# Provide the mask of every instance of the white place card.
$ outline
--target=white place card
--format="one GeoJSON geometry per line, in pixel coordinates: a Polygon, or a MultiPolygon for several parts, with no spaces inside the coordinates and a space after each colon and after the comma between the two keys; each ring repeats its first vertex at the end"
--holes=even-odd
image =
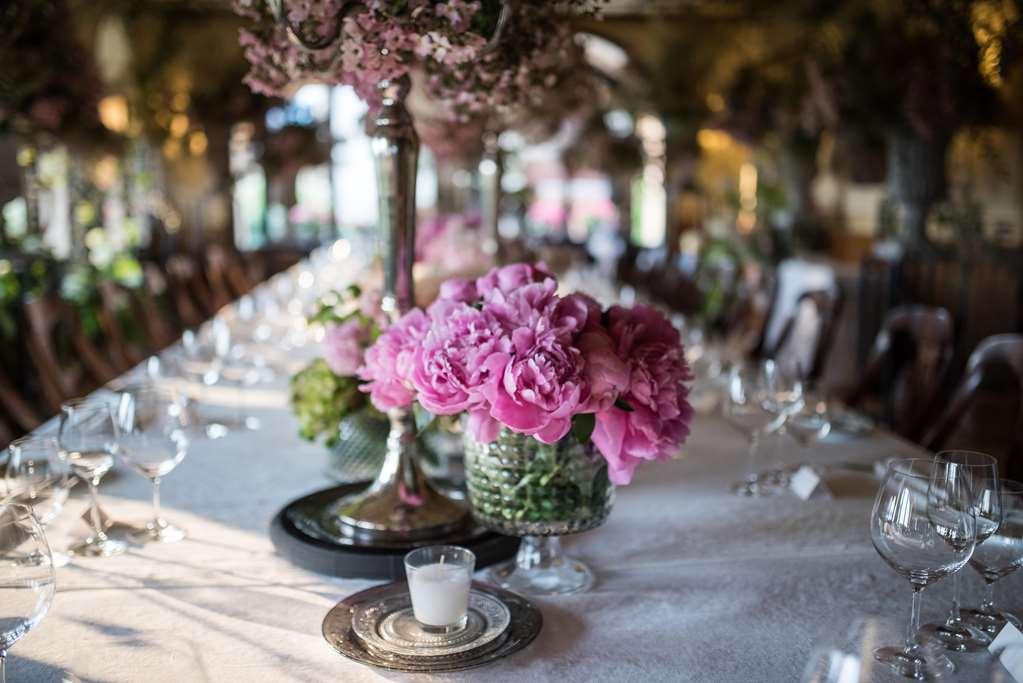
{"type": "Polygon", "coordinates": [[[1023,683],[1023,633],[1010,623],[1007,623],[988,647],[989,651],[997,657],[1000,662],[1016,681],[1023,683]]]}
{"type": "Polygon", "coordinates": [[[790,480],[790,490],[798,497],[803,500],[808,500],[813,496],[830,498],[831,494],[827,487],[818,473],[811,467],[807,465],[803,465],[793,474],[790,480]]]}

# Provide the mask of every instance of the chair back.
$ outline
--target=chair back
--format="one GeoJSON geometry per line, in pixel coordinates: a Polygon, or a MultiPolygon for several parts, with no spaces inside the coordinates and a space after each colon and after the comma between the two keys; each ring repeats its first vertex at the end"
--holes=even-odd
{"type": "Polygon", "coordinates": [[[217,308],[212,295],[201,280],[202,276],[194,261],[188,255],[176,254],[167,259],[165,272],[169,291],[177,314],[183,326],[189,328],[196,328],[216,312],[217,308]]]}
{"type": "Polygon", "coordinates": [[[67,399],[91,390],[114,378],[118,373],[86,336],[78,316],[72,307],[53,294],[29,298],[24,304],[29,326],[29,355],[37,371],[43,395],[49,407],[54,413],[59,412],[60,404],[67,399]],[[68,341],[71,347],[67,350],[77,358],[64,360],[58,352],[57,338],[68,341]]]}
{"type": "Polygon", "coordinates": [[[207,274],[211,289],[220,306],[225,305],[249,292],[253,287],[253,283],[246,272],[243,264],[238,255],[223,244],[214,244],[209,247],[206,254],[207,274]]]}
{"type": "Polygon", "coordinates": [[[946,409],[924,440],[924,445],[933,450],[947,447],[952,436],[968,416],[979,417],[983,423],[975,438],[989,437],[984,443],[966,444],[972,447],[990,452],[999,458],[1002,471],[1012,478],[1023,477],[1023,334],[1002,334],[989,337],[982,341],[970,356],[965,373],[946,409]],[[993,426],[988,419],[993,415],[1000,416],[1005,424],[993,426]]]}
{"type": "Polygon", "coordinates": [[[818,380],[821,376],[833,341],[841,310],[842,302],[841,290],[836,288],[807,291],[799,295],[795,305],[780,332],[775,347],[764,355],[773,359],[789,372],[808,380],[818,380]]]}
{"type": "Polygon", "coordinates": [[[950,313],[942,308],[918,305],[908,305],[894,308],[886,316],[869,354],[859,381],[846,397],[846,404],[855,407],[861,407],[871,400],[882,405],[882,412],[895,431],[910,439],[919,439],[929,419],[933,416],[935,405],[945,382],[954,351],[954,327],[950,313]]]}

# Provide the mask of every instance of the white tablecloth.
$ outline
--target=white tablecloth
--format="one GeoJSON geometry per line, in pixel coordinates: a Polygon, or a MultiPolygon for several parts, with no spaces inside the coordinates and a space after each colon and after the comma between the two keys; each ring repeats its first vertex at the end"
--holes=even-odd
{"type": "MultiPolygon", "coordinates": [[[[862,656],[862,681],[890,679],[868,656],[873,646],[898,642],[908,616],[910,587],[882,562],[868,539],[868,515],[876,483],[865,476],[834,480],[835,499],[803,502],[791,496],[750,500],[734,498],[726,491],[745,463],[745,441],[715,417],[698,417],[682,460],[643,467],[632,486],[619,489],[615,508],[606,526],[567,541],[566,546],[596,569],[599,583],[585,595],[536,600],[546,618],[542,633],[528,649],[484,669],[437,677],[411,676],[369,669],[339,657],[321,637],[321,620],[332,605],[370,582],[329,578],[298,569],[275,555],[266,530],[272,517],[287,501],[326,485],[323,448],[299,440],[282,380],[251,392],[246,402],[262,420],[262,430],[195,442],[186,460],[162,485],[166,516],[190,533],[184,542],[133,549],[124,557],[80,560],[57,570],[58,593],[45,620],[11,650],[8,671],[11,681],[58,681],[66,671],[85,681],[513,681],[517,683],[539,681],[799,681],[810,659],[829,649],[862,656]]],[[[104,480],[101,490],[107,511],[124,520],[143,523],[149,512],[149,482],[122,466],[104,480]]],[[[819,463],[875,460],[891,455],[916,453],[910,444],[883,436],[817,445],[806,457],[819,463]]],[[[84,487],[80,487],[50,535],[60,549],[87,530],[77,517],[85,507],[84,487]]],[[[1001,667],[984,654],[956,657],[962,671],[954,680],[1009,680],[1001,667]]],[[[924,620],[937,620],[948,610],[950,580],[925,591],[924,620]]],[[[1005,580],[1000,592],[1007,606],[1023,609],[1023,572],[1005,580]]],[[[980,598],[980,580],[967,569],[967,604],[980,598]]]]}

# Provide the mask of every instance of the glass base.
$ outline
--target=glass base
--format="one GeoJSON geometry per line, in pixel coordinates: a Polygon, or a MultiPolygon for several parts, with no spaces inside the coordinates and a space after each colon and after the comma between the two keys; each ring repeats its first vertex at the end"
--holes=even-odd
{"type": "Polygon", "coordinates": [[[955,667],[952,661],[941,653],[922,646],[916,646],[911,648],[893,647],[885,647],[874,650],[873,655],[876,660],[889,666],[901,676],[916,680],[933,680],[955,672],[955,667]]]}
{"type": "Polygon", "coordinates": [[[52,566],[57,568],[66,566],[72,561],[68,553],[56,550],[51,550],[52,566]]]}
{"type": "Polygon", "coordinates": [[[584,563],[562,554],[559,537],[523,537],[517,557],[513,560],[496,565],[488,569],[485,574],[486,580],[514,593],[537,596],[566,595],[588,591],[594,584],[594,574],[584,563]]]}
{"type": "Polygon", "coordinates": [[[974,652],[985,650],[991,642],[991,638],[981,630],[972,627],[962,621],[956,622],[949,621],[941,624],[927,624],[921,628],[918,638],[926,642],[934,644],[954,652],[974,652]]]}
{"type": "Polygon", "coordinates": [[[87,557],[110,557],[123,554],[127,549],[127,545],[120,541],[108,538],[101,540],[94,537],[90,537],[70,547],[68,551],[71,555],[87,557]]]}
{"type": "Polygon", "coordinates": [[[763,497],[780,495],[781,489],[773,485],[768,484],[758,479],[751,481],[748,480],[735,482],[730,489],[733,494],[742,497],[763,497]]]}
{"type": "Polygon", "coordinates": [[[186,532],[182,529],[168,523],[162,519],[157,522],[150,522],[143,528],[138,530],[133,536],[133,540],[140,544],[151,543],[168,543],[180,541],[186,537],[186,532]]]}
{"type": "Polygon", "coordinates": [[[990,612],[982,609],[965,609],[960,612],[964,622],[970,626],[983,632],[988,635],[993,637],[997,635],[1008,622],[1016,628],[1023,631],[1023,622],[1017,617],[1009,612],[1001,611],[990,612]]]}

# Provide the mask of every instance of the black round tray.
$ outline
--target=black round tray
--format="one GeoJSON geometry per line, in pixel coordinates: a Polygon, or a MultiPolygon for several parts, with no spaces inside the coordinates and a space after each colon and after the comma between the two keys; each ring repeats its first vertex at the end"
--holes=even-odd
{"type": "Polygon", "coordinates": [[[300,567],[319,573],[338,577],[389,580],[399,580],[405,577],[403,558],[409,550],[426,545],[458,545],[470,549],[476,556],[476,567],[480,568],[512,558],[518,550],[519,539],[502,535],[474,526],[450,536],[405,544],[359,545],[349,539],[339,539],[324,531],[320,531],[313,512],[321,510],[342,496],[357,492],[367,486],[368,482],[336,486],[318,491],[290,502],[276,514],[270,525],[270,538],[278,554],[300,567]]]}

